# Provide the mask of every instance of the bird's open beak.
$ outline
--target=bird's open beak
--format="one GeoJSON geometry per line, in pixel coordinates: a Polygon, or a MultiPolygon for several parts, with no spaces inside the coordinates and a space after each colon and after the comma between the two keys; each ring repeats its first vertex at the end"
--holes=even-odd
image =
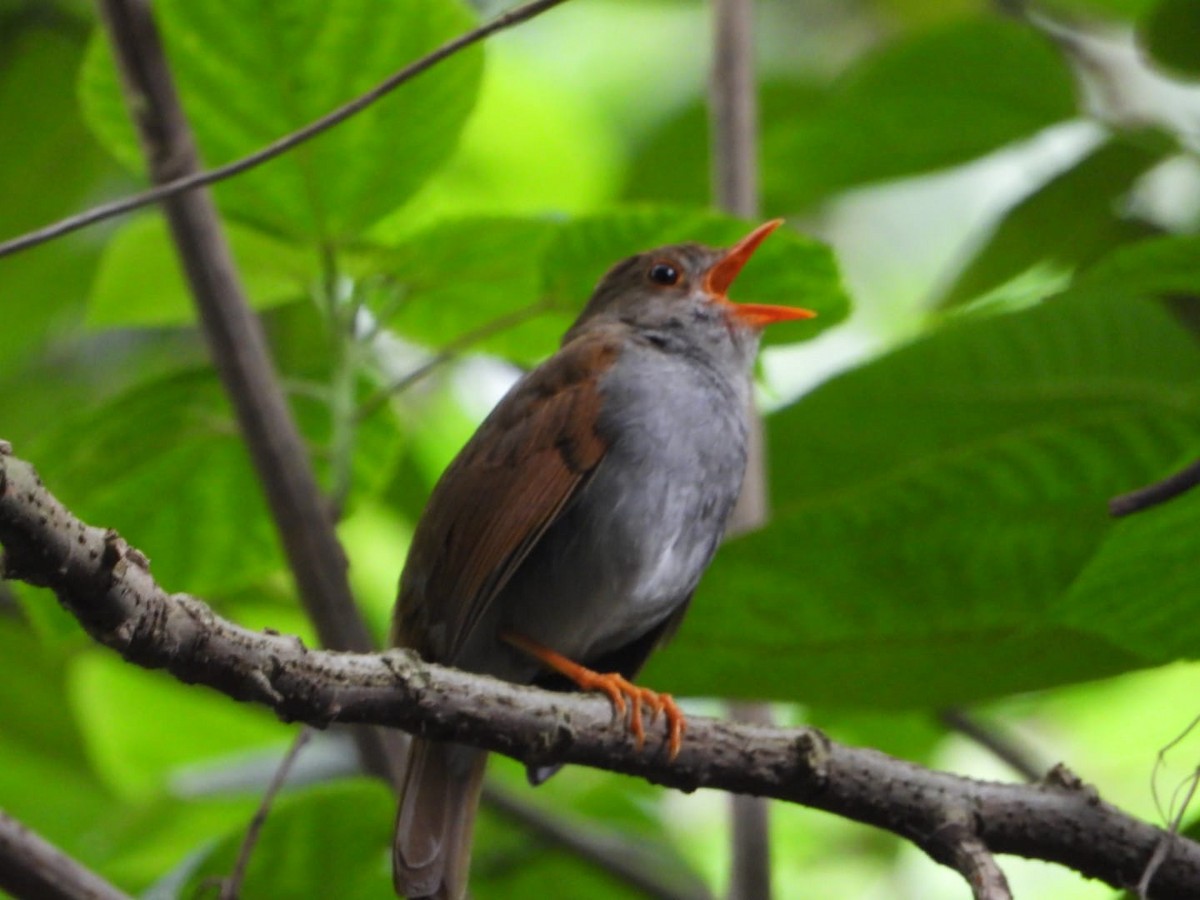
{"type": "Polygon", "coordinates": [[[726,252],[724,256],[709,269],[705,277],[705,288],[717,302],[727,305],[729,313],[740,323],[750,328],[763,328],[768,325],[779,322],[812,318],[817,314],[813,311],[801,308],[759,304],[736,303],[727,299],[726,292],[746,263],[766,237],[783,223],[783,219],[773,219],[756,228],[726,252]]]}

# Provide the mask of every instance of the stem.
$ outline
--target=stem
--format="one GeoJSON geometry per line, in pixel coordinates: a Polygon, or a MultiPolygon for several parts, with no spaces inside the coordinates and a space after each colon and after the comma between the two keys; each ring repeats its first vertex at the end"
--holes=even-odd
{"type": "MultiPolygon", "coordinates": [[[[374,644],[352,597],[346,575],[346,559],[313,472],[306,447],[289,410],[272,363],[261,324],[251,310],[210,193],[204,189],[167,197],[162,207],[194,299],[213,362],[233,406],[303,602],[323,643],[330,648],[366,651],[374,644]]],[[[100,0],[100,10],[119,65],[152,180],[160,184],[198,173],[200,166],[196,146],[166,59],[149,0],[100,0]]],[[[381,732],[361,729],[354,732],[365,769],[388,778],[397,758],[388,745],[392,739],[381,732]]]]}
{"type": "MultiPolygon", "coordinates": [[[[713,191],[718,207],[748,218],[759,215],[759,198],[757,165],[758,137],[753,32],[753,0],[713,0],[714,40],[710,98],[713,191]]],[[[730,900],[769,900],[771,893],[769,810],[766,800],[748,796],[731,797],[731,877],[728,893],[730,900]]],[[[750,421],[747,468],[743,486],[728,527],[728,533],[737,534],[763,527],[768,517],[767,480],[764,450],[765,444],[761,416],[753,414],[750,421]]],[[[738,703],[729,705],[733,720],[770,725],[772,716],[767,704],[738,703]]]]}

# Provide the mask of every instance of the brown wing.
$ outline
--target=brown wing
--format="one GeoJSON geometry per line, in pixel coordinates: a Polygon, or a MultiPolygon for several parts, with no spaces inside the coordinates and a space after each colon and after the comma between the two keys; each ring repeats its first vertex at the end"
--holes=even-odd
{"type": "Polygon", "coordinates": [[[473,626],[549,526],[601,461],[607,448],[595,428],[601,403],[597,380],[617,357],[619,332],[598,328],[572,341],[528,376],[498,405],[447,470],[435,488],[416,532],[401,582],[394,622],[394,642],[417,649],[427,659],[450,663],[473,626]]]}

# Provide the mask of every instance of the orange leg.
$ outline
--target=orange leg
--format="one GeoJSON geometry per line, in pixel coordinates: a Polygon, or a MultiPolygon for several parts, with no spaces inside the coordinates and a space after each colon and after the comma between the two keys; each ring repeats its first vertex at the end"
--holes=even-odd
{"type": "Polygon", "coordinates": [[[656,692],[632,683],[618,673],[597,673],[521,635],[506,631],[499,635],[500,639],[536,658],[549,668],[568,678],[584,691],[599,691],[606,695],[617,712],[625,716],[627,696],[632,706],[630,714],[629,729],[639,750],[643,747],[645,736],[642,714],[643,703],[650,708],[650,722],[654,722],[660,713],[664,714],[668,730],[668,758],[673,760],[678,754],[686,726],[684,715],[670,694],[656,692]]]}

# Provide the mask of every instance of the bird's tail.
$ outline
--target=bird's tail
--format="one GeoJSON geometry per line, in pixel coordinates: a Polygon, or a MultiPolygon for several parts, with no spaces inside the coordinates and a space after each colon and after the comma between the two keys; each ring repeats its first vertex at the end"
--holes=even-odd
{"type": "Polygon", "coordinates": [[[410,900],[462,900],[467,889],[473,827],[487,755],[485,751],[459,745],[431,742],[414,738],[411,745],[397,819],[393,849],[393,877],[397,894],[410,900]]]}

